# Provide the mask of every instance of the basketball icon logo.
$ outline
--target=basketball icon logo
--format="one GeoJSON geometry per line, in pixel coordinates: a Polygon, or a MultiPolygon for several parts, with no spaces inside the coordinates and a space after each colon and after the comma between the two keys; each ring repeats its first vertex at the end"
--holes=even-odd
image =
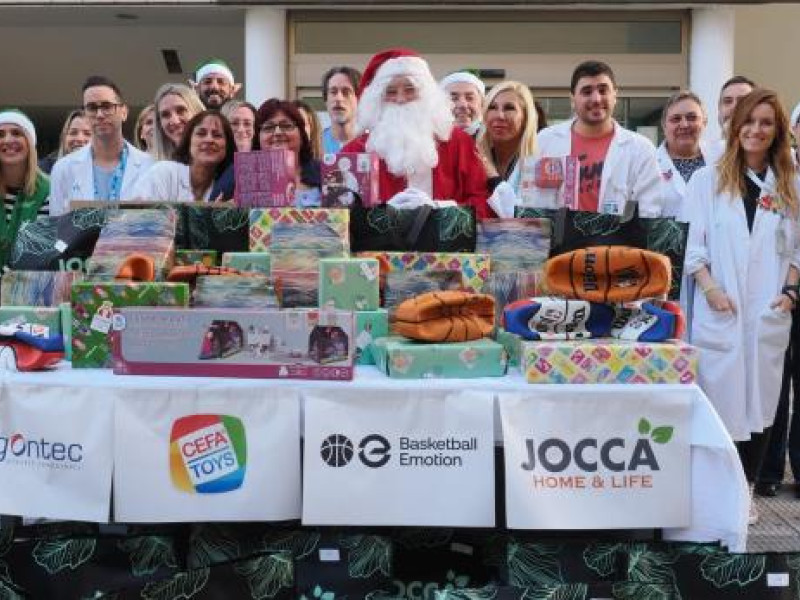
{"type": "Polygon", "coordinates": [[[354,452],[354,446],[350,439],[343,435],[339,434],[332,434],[322,442],[320,451],[323,461],[328,465],[332,467],[341,467],[347,465],[352,459],[354,452]]]}

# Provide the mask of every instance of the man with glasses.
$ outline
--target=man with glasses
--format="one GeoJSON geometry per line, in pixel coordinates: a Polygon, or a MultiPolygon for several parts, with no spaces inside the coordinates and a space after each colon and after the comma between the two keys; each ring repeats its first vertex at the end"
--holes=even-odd
{"type": "Polygon", "coordinates": [[[57,161],[51,175],[50,214],[56,216],[68,212],[70,200],[120,201],[133,199],[132,194],[138,179],[154,162],[151,156],[137,149],[123,138],[122,127],[128,115],[128,109],[117,86],[108,78],[101,76],[90,76],[83,85],[83,110],[91,122],[92,138],[89,144],[57,161]]]}

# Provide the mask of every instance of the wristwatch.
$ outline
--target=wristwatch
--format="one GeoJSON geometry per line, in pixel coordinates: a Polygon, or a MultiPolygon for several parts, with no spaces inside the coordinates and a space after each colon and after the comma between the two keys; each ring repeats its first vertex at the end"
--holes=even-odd
{"type": "Polygon", "coordinates": [[[791,300],[793,304],[797,304],[800,297],[800,284],[796,284],[790,285],[786,284],[781,289],[781,294],[786,295],[791,300]]]}

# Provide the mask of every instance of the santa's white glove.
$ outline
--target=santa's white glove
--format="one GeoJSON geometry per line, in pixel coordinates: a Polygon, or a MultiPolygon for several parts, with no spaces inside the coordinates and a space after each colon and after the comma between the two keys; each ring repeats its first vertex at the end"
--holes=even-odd
{"type": "Polygon", "coordinates": [[[434,202],[424,191],[412,187],[409,187],[393,196],[387,203],[395,209],[406,210],[416,209],[424,205],[436,206],[434,202]]]}
{"type": "Polygon", "coordinates": [[[497,185],[497,186],[487,202],[487,203],[500,218],[514,218],[515,206],[521,204],[511,185],[504,181],[497,185]]]}

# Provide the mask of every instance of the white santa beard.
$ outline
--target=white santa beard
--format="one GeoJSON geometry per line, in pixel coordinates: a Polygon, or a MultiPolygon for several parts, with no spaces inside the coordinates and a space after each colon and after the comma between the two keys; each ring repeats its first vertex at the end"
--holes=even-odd
{"type": "Polygon", "coordinates": [[[432,117],[426,118],[425,109],[420,101],[402,104],[384,103],[378,121],[370,131],[367,143],[367,150],[376,152],[386,163],[388,169],[393,175],[414,179],[413,175],[427,173],[438,164],[438,156],[435,129],[432,117]]]}

